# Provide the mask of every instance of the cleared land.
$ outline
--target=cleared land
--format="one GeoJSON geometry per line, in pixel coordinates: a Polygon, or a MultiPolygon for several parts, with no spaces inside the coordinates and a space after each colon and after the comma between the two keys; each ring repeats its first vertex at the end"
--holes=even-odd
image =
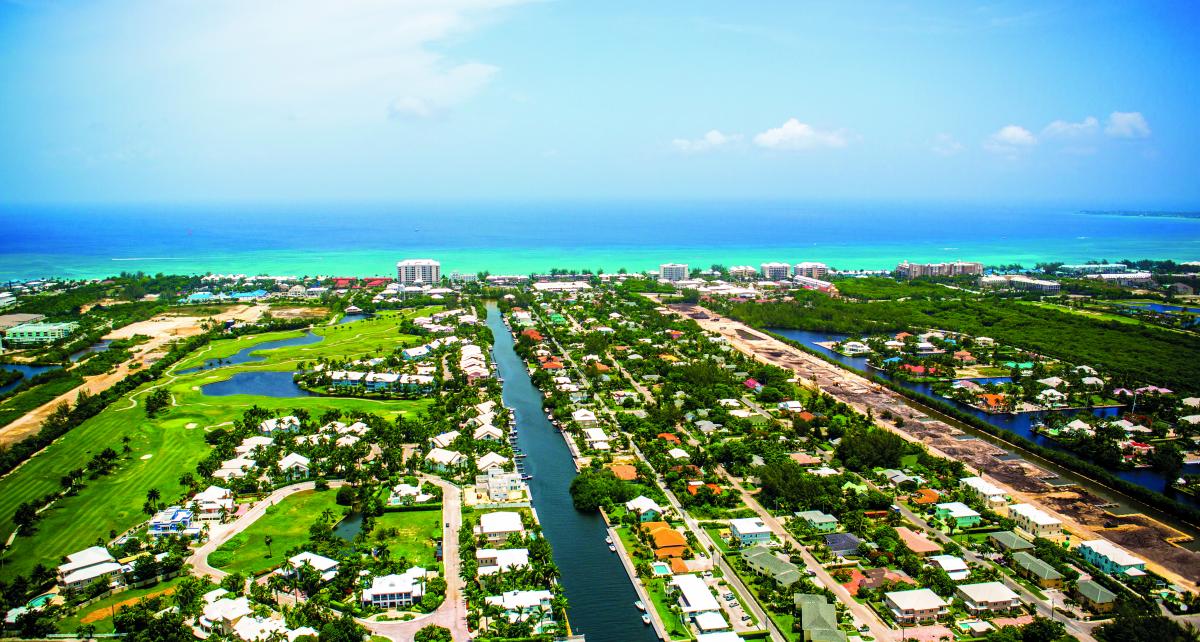
{"type": "Polygon", "coordinates": [[[209,557],[209,562],[212,566],[231,573],[256,574],[279,565],[285,560],[287,551],[308,541],[310,527],[320,519],[323,512],[329,509],[338,520],[342,515],[345,508],[336,504],[336,493],[332,490],[321,491],[304,491],[293,494],[268,509],[262,517],[248,528],[220,546],[209,557]],[[268,534],[273,538],[269,558],[265,538],[268,534]]]}
{"type": "Polygon", "coordinates": [[[418,412],[429,405],[429,400],[399,401],[320,397],[275,398],[249,395],[211,397],[201,394],[200,385],[228,379],[239,372],[262,370],[291,370],[299,362],[319,357],[372,356],[422,342],[419,338],[398,333],[400,320],[430,312],[426,309],[341,325],[316,327],[312,332],[324,338],[319,343],[285,347],[260,353],[266,360],[180,375],[180,371],[270,340],[303,335],[302,331],[256,335],[235,340],[216,341],[180,362],[163,380],[146,384],[56,441],[0,481],[0,539],[16,529],[11,520],[18,504],[60,491],[59,479],[69,470],[80,467],[107,446],[121,453],[127,436],[129,448],[113,473],[85,483],[76,495],[61,498],[44,511],[31,536],[17,536],[0,562],[0,580],[27,573],[38,563],[55,567],[62,556],[138,525],[145,517],[141,510],[148,489],[158,488],[164,501],[181,500],[184,487],[178,481],[182,473],[191,472],[210,449],[203,439],[205,430],[231,422],[253,405],[284,412],[303,407],[316,417],[329,409],[371,412],[387,418],[418,412]],[[151,390],[165,386],[171,394],[173,403],[153,419],[146,418],[142,403],[151,390]]]}
{"type": "Polygon", "coordinates": [[[382,530],[397,529],[397,533],[383,540],[388,547],[394,559],[403,558],[407,559],[409,564],[417,565],[427,568],[436,567],[433,539],[442,536],[442,513],[440,509],[435,510],[419,511],[387,512],[376,518],[376,525],[371,537],[382,530]]]}

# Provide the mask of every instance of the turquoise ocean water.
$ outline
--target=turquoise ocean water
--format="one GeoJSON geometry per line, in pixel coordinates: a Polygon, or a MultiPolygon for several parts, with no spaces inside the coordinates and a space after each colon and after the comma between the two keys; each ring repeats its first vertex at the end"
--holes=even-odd
{"type": "Polygon", "coordinates": [[[467,203],[456,205],[278,205],[0,206],[0,280],[57,276],[92,278],[128,271],[179,273],[229,272],[284,275],[390,275],[401,257],[439,258],[445,272],[527,273],[556,267],[610,271],[651,269],[663,262],[686,262],[695,266],[821,261],[842,269],[889,269],[901,260],[923,261],[972,260],[992,264],[1139,258],[1200,260],[1200,219],[1085,214],[1067,207],[948,204],[829,204],[773,202],[615,202],[467,203]]]}

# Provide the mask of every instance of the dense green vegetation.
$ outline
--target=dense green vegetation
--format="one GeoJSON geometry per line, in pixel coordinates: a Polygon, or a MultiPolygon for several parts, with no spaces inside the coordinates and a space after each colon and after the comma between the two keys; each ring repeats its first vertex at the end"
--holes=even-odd
{"type": "Polygon", "coordinates": [[[62,370],[53,370],[41,374],[24,383],[9,397],[0,402],[0,426],[4,426],[83,383],[82,377],[62,370]]]}
{"type": "Polygon", "coordinates": [[[1155,328],[1089,318],[1001,299],[966,296],[954,299],[917,299],[859,303],[835,299],[816,293],[797,293],[795,303],[735,303],[728,306],[727,313],[754,326],[859,334],[891,333],[918,328],[936,328],[989,337],[1006,344],[1018,346],[1069,362],[1094,366],[1112,374],[1119,385],[1154,384],[1185,392],[1196,392],[1200,383],[1200,335],[1175,333],[1155,328]]]}

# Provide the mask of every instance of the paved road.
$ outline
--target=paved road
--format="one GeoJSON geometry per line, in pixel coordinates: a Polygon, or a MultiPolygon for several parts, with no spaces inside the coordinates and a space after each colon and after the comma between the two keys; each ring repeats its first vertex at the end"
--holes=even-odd
{"type": "Polygon", "coordinates": [[[471,635],[466,622],[467,611],[463,589],[464,583],[460,573],[460,565],[458,533],[462,525],[461,506],[461,490],[456,485],[436,477],[422,475],[423,479],[439,485],[443,490],[443,561],[447,586],[446,598],[440,607],[431,614],[407,621],[376,622],[368,620],[357,620],[373,634],[384,636],[396,642],[410,642],[422,627],[436,625],[449,629],[456,642],[471,640],[471,635]]]}
{"type": "MultiPolygon", "coordinates": [[[[193,568],[195,574],[206,577],[218,582],[229,573],[211,566],[207,562],[208,556],[224,543],[253,524],[264,515],[267,509],[287,497],[298,492],[315,489],[315,481],[307,481],[279,488],[257,503],[242,516],[230,522],[210,525],[208,540],[196,549],[187,561],[193,568]]],[[[331,489],[347,484],[343,480],[329,481],[331,489]]]]}

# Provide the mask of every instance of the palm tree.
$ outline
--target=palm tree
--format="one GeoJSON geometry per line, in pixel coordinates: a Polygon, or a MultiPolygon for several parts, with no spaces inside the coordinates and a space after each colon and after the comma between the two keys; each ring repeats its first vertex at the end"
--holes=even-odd
{"type": "Polygon", "coordinates": [[[268,553],[267,557],[269,558],[273,556],[271,548],[271,545],[273,541],[273,537],[268,534],[264,536],[264,543],[268,549],[268,553]]]}
{"type": "Polygon", "coordinates": [[[153,503],[157,503],[161,496],[160,491],[156,488],[152,488],[147,491],[146,497],[148,502],[153,503]]]}

